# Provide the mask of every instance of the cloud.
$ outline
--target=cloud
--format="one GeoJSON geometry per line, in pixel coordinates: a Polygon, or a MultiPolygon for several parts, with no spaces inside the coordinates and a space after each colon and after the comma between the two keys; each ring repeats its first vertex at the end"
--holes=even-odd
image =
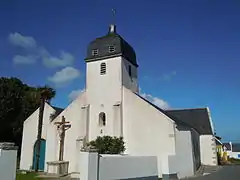
{"type": "Polygon", "coordinates": [[[76,68],[70,67],[68,66],[57,72],[51,77],[48,78],[49,81],[53,83],[57,86],[61,86],[66,84],[72,81],[80,76],[80,74],[79,70],[75,69],[76,68]]]}
{"type": "Polygon", "coordinates": [[[63,51],[60,53],[60,57],[56,57],[52,56],[49,54],[42,54],[43,64],[47,67],[51,68],[60,67],[64,67],[70,65],[74,62],[74,56],[71,54],[63,51]]]}
{"type": "Polygon", "coordinates": [[[14,65],[15,64],[33,64],[37,61],[38,57],[33,55],[24,56],[20,55],[15,55],[13,58],[14,65]]]}
{"type": "Polygon", "coordinates": [[[145,93],[141,91],[141,87],[140,90],[140,95],[144,98],[151,102],[157,106],[162,109],[170,109],[170,105],[165,101],[157,97],[155,97],[150,94],[145,93]]]}
{"type": "MultiPolygon", "coordinates": [[[[19,33],[15,32],[17,33],[11,33],[9,36],[9,41],[12,45],[17,46],[23,48],[26,52],[26,56],[18,55],[17,60],[16,60],[15,56],[13,59],[15,64],[15,60],[18,61],[18,60],[21,61],[30,62],[30,58],[26,58],[29,57],[40,57],[38,58],[42,60],[43,65],[49,68],[66,67],[72,65],[75,59],[73,55],[71,53],[63,51],[60,51],[60,52],[59,56],[55,56],[53,55],[44,47],[39,46],[34,38],[29,36],[24,36],[19,33]],[[21,60],[20,58],[19,60],[20,56],[22,57],[21,60]],[[29,53],[30,51],[31,55],[29,53]]],[[[34,59],[37,60],[37,58],[34,59]]]]}
{"type": "Polygon", "coordinates": [[[73,90],[68,96],[69,101],[73,101],[74,100],[83,92],[84,92],[85,89],[76,89],[78,90],[73,90]]]}
{"type": "Polygon", "coordinates": [[[16,33],[11,33],[9,36],[9,42],[14,45],[17,46],[25,48],[34,48],[38,45],[37,44],[34,38],[29,36],[23,36],[19,33],[15,32],[16,33]]]}
{"type": "Polygon", "coordinates": [[[175,75],[176,77],[176,71],[172,71],[172,72],[164,74],[159,78],[160,80],[167,81],[171,80],[175,75]]]}

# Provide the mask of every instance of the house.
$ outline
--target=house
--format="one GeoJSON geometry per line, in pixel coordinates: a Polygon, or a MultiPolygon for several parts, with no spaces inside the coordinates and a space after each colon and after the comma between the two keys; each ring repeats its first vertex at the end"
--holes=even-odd
{"type": "Polygon", "coordinates": [[[215,139],[215,133],[212,120],[211,119],[210,112],[209,108],[195,108],[191,109],[186,109],[172,110],[166,111],[169,113],[174,116],[179,118],[179,119],[193,127],[199,134],[200,147],[201,157],[201,163],[205,165],[216,165],[218,164],[217,157],[217,152],[215,139]]]}
{"type": "Polygon", "coordinates": [[[237,159],[240,159],[240,143],[232,143],[232,153],[231,151],[230,157],[237,159]]]}
{"type": "Polygon", "coordinates": [[[229,142],[227,143],[223,143],[223,149],[227,154],[227,156],[231,158],[240,159],[240,143],[235,143],[229,142]]]}
{"type": "MultiPolygon", "coordinates": [[[[116,25],[110,25],[108,33],[104,36],[94,39],[88,46],[85,60],[86,64],[86,88],[68,107],[63,110],[45,103],[45,107],[42,134],[42,143],[40,157],[40,170],[47,171],[46,162],[58,161],[59,147],[59,141],[58,132],[55,122],[59,122],[64,118],[71,123],[71,127],[66,133],[65,137],[64,156],[64,160],[69,162],[69,172],[74,176],[81,171],[79,168],[79,152],[84,147],[85,143],[95,139],[99,136],[109,135],[112,136],[123,137],[126,147],[125,154],[129,155],[152,156],[156,156],[158,160],[158,169],[159,177],[164,177],[176,176],[181,177],[190,176],[195,173],[202,163],[216,165],[216,151],[216,146],[213,140],[213,127],[208,108],[178,111],[165,111],[150,102],[139,95],[138,72],[139,67],[134,49],[116,31],[116,25]],[[55,118],[51,114],[56,114],[55,118]]],[[[38,109],[24,122],[21,160],[20,169],[27,170],[33,168],[35,159],[35,144],[37,135],[38,115],[38,109]]]]}

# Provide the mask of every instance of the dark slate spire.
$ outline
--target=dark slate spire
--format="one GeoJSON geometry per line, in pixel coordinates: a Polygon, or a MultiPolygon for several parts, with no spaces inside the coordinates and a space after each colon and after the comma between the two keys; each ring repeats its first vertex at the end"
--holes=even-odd
{"type": "Polygon", "coordinates": [[[109,30],[107,34],[107,35],[97,38],[88,45],[87,52],[87,56],[85,59],[86,62],[96,61],[114,57],[122,56],[123,57],[135,66],[138,67],[138,65],[136,59],[136,55],[134,49],[119,35],[116,31],[116,25],[112,24],[109,26],[109,30]]]}

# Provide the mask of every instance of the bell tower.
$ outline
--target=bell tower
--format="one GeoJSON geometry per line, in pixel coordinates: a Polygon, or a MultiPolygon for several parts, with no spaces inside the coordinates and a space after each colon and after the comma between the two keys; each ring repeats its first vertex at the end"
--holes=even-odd
{"type": "Polygon", "coordinates": [[[127,88],[136,93],[138,92],[138,65],[136,59],[136,55],[134,49],[118,34],[116,29],[116,25],[110,24],[107,34],[101,37],[97,38],[90,43],[87,49],[87,55],[85,59],[86,65],[86,89],[87,97],[90,107],[90,125],[92,133],[89,134],[94,138],[99,135],[120,135],[120,114],[121,116],[120,109],[116,110],[116,106],[121,106],[122,98],[122,89],[123,87],[127,88]]]}

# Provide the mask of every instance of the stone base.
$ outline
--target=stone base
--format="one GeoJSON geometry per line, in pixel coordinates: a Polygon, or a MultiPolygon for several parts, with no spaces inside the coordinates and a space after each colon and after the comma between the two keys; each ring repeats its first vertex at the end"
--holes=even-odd
{"type": "Polygon", "coordinates": [[[69,162],[67,161],[54,161],[50,162],[47,162],[47,173],[52,174],[61,175],[63,176],[68,174],[68,170],[69,162]]]}

